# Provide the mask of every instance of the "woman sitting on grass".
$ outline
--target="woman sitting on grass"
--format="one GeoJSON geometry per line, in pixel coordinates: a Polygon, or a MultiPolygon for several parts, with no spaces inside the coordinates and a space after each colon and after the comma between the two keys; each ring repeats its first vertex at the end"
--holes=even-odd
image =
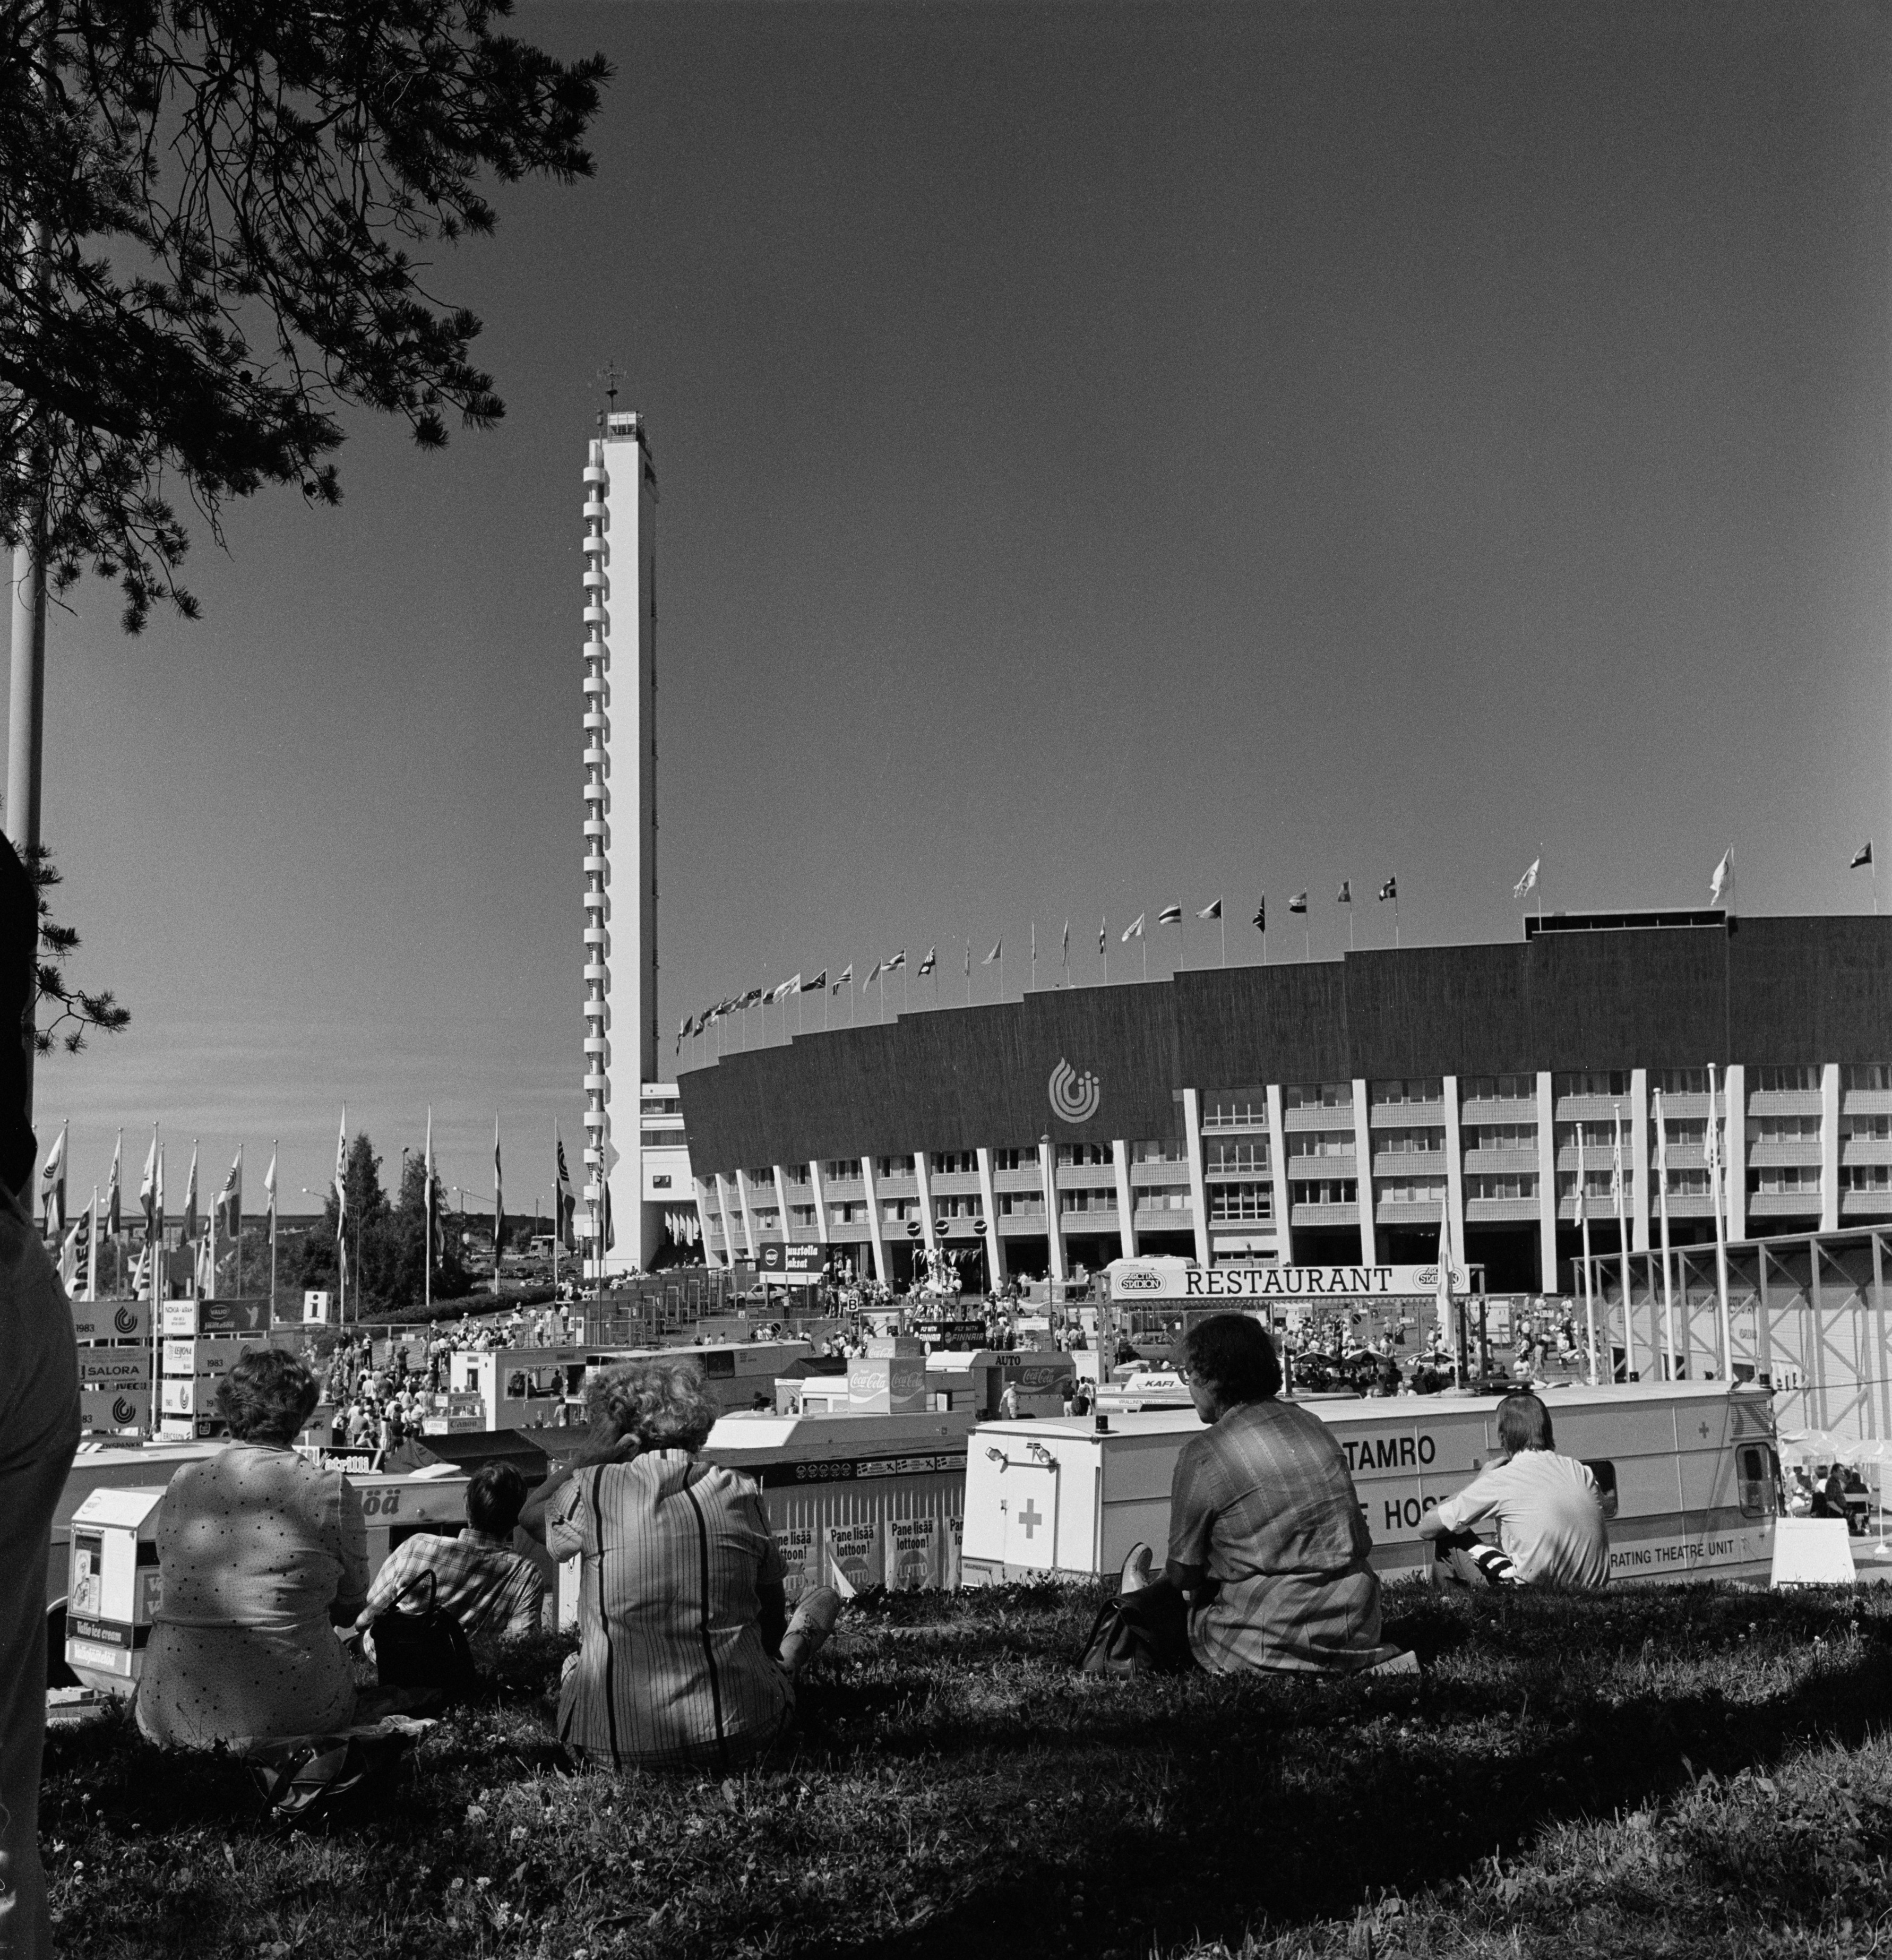
{"type": "Polygon", "coordinates": [[[1168,1560],[1160,1578],[1149,1579],[1150,1546],[1135,1547],[1124,1567],[1122,1614],[1146,1631],[1162,1665],[1178,1671],[1195,1666],[1216,1673],[1258,1670],[1350,1674],[1402,1658],[1400,1649],[1382,1643],[1380,1589],[1367,1559],[1372,1545],[1343,1449],[1326,1425],[1307,1410],[1278,1398],[1283,1375],[1271,1337],[1255,1320],[1225,1313],[1201,1322],[1186,1335],[1177,1359],[1207,1431],[1184,1443],[1172,1476],[1168,1560]]]}
{"type": "Polygon", "coordinates": [[[136,1720],[146,1737],[160,1745],[202,1749],[254,1740],[334,1732],[351,1726],[358,1713],[352,1663],[333,1629],[348,1627],[364,1605],[368,1582],[365,1525],[360,1500],[342,1473],[307,1462],[291,1446],[317,1402],[317,1383],[295,1355],[273,1349],[239,1357],[218,1386],[216,1408],[234,1440],[227,1449],[180,1470],[170,1482],[155,1520],[162,1593],[136,1698],[136,1720]]]}
{"type": "Polygon", "coordinates": [[[719,1413],[693,1360],[631,1363],[602,1376],[590,1390],[590,1435],[566,1469],[556,1472],[529,1497],[520,1522],[558,1559],[580,1555],[580,1650],[561,1690],[559,1736],[574,1755],[603,1767],[733,1766],[758,1757],[790,1725],[795,1710],[794,1675],[824,1642],[840,1609],[839,1596],[825,1586],[809,1593],[787,1624],[783,1566],[755,1483],[698,1456],[719,1413]]]}

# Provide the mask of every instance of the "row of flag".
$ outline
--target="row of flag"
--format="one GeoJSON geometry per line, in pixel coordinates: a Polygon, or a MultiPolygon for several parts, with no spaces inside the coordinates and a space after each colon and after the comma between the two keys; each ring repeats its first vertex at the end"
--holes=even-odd
{"type": "MultiPolygon", "coordinates": [[[[40,1170],[39,1192],[45,1233],[49,1236],[68,1228],[68,1160],[69,1126],[63,1124],[40,1170]]],[[[139,1202],[149,1232],[154,1225],[161,1229],[167,1216],[164,1151],[156,1126],[140,1182],[139,1202]]],[[[244,1147],[239,1146],[228,1174],[215,1199],[210,1220],[221,1235],[234,1238],[242,1214],[244,1147]]],[[[87,1212],[98,1211],[107,1234],[116,1236],[122,1233],[122,1131],[116,1140],[102,1207],[97,1186],[87,1212]]],[[[185,1237],[194,1240],[199,1230],[198,1147],[193,1141],[183,1201],[185,1237]]],[[[270,1214],[276,1208],[277,1157],[274,1150],[263,1180],[270,1214]]]]}

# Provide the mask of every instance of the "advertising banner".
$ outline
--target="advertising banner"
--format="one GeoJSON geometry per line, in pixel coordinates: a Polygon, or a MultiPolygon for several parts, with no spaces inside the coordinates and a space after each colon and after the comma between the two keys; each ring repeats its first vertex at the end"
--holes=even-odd
{"type": "Polygon", "coordinates": [[[819,1582],[819,1570],[811,1570],[819,1561],[813,1527],[807,1525],[789,1525],[776,1529],[774,1534],[783,1564],[785,1596],[791,1609],[803,1592],[819,1582]]]}
{"type": "Polygon", "coordinates": [[[770,1242],[762,1246],[758,1259],[762,1272],[768,1278],[811,1282],[819,1278],[825,1262],[826,1249],[817,1242],[770,1242]]]}
{"type": "Polygon", "coordinates": [[[148,1386],[143,1389],[81,1388],[81,1425],[83,1430],[94,1432],[138,1429],[148,1421],[150,1413],[148,1386]]]}
{"type": "Polygon", "coordinates": [[[148,1394],[151,1378],[151,1360],[148,1348],[84,1348],[78,1352],[80,1379],[82,1387],[117,1389],[141,1389],[148,1394]]]}
{"type": "Polygon", "coordinates": [[[946,1585],[946,1521],[938,1517],[890,1518],[885,1521],[884,1570],[886,1586],[891,1590],[939,1589],[946,1585]]]}
{"type": "Polygon", "coordinates": [[[96,1301],[74,1301],[72,1304],[75,1338],[81,1343],[140,1339],[148,1341],[151,1332],[151,1305],[147,1300],[102,1300],[96,1301]]]}
{"type": "Polygon", "coordinates": [[[825,1555],[834,1581],[846,1596],[865,1588],[882,1585],[885,1570],[882,1524],[878,1520],[826,1526],[824,1531],[825,1555]]]}
{"type": "MultiPolygon", "coordinates": [[[[1272,1263],[1203,1268],[1196,1265],[1118,1260],[1108,1268],[1112,1299],[1125,1305],[1161,1300],[1202,1306],[1219,1301],[1265,1303],[1340,1299],[1430,1297],[1437,1293],[1437,1265],[1290,1265],[1272,1263]]],[[[1455,1266],[1452,1276],[1453,1292],[1461,1297],[1469,1290],[1470,1272],[1455,1266]]]]}

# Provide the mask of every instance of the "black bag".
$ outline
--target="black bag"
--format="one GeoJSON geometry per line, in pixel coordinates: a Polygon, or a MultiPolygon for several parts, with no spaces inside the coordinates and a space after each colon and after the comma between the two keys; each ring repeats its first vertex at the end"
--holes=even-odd
{"type": "Polygon", "coordinates": [[[1123,1678],[1178,1672],[1175,1656],[1166,1650],[1162,1635],[1168,1629],[1154,1625],[1133,1603],[1143,1596],[1130,1593],[1109,1602],[1099,1609],[1086,1645],[1080,1666],[1081,1673],[1123,1678]]]}
{"type": "Polygon", "coordinates": [[[388,1765],[410,1742],[405,1735],[340,1735],[259,1745],[245,1756],[245,1764],[260,1797],[274,1817],[291,1825],[305,1826],[326,1814],[342,1797],[388,1765]]]}
{"type": "Polygon", "coordinates": [[[435,1574],[428,1570],[407,1582],[387,1609],[371,1622],[379,1682],[384,1687],[436,1688],[448,1693],[463,1691],[472,1686],[477,1675],[469,1643],[457,1616],[437,1606],[435,1574]],[[402,1611],[399,1603],[424,1578],[427,1586],[427,1603],[418,1612],[402,1611]]]}

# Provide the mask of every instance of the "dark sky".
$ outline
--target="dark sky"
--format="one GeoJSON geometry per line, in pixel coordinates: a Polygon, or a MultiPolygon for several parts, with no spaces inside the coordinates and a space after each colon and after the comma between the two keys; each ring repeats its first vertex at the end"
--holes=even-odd
{"type": "Polygon", "coordinates": [[[442,254],[433,283],[480,312],[507,421],[423,458],[392,429],[352,418],[339,513],[272,495],[230,514],[224,550],[201,532],[189,569],[207,616],[124,640],[110,593],[87,586],[52,632],[45,807],[84,982],[119,988],[132,1031],[41,1074],[42,1134],[70,1112],[82,1197],[122,1123],[135,1166],[154,1117],[221,1172],[242,1139],[253,1188],[279,1134],[286,1208],[327,1179],[341,1103],[393,1161],[433,1105],[446,1178],[487,1192],[497,1109],[516,1205],[546,1190],[553,1121],[576,1146],[580,1066],[580,474],[608,360],[649,421],[658,473],[663,1052],[682,1013],[748,985],[936,943],[959,998],[961,943],[1005,939],[1013,991],[1032,920],[1048,947],[1068,916],[1089,984],[1100,914],[1115,934],[1137,912],[1226,897],[1231,959],[1261,956],[1248,917],[1267,893],[1271,957],[1302,956],[1285,901],[1309,886],[1315,957],[1347,944],[1334,889],[1350,877],[1360,944],[1391,938],[1375,887],[1396,873],[1407,943],[1510,937],[1512,883],[1541,845],[1552,907],[1696,905],[1731,839],[1743,906],[1761,912],[1869,907],[1851,851],[1887,822],[1887,14],[1878,6],[578,6],[542,0],[517,16],[527,37],[615,63],[587,184],[501,189],[498,237],[442,254]]]}

